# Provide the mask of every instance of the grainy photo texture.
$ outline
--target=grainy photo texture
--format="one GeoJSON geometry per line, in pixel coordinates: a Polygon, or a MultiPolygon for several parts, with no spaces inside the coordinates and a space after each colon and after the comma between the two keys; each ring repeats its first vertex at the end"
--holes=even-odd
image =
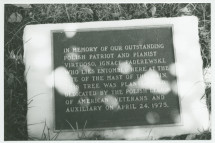
{"type": "Polygon", "coordinates": [[[211,104],[211,3],[146,3],[136,3],[132,4],[5,4],[4,31],[4,112],[4,141],[33,140],[39,141],[44,140],[211,140],[211,134],[210,120],[211,104]]]}

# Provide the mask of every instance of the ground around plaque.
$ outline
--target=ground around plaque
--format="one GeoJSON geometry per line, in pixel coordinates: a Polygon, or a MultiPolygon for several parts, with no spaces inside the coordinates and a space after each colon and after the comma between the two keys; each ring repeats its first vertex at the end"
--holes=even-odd
{"type": "MultiPolygon", "coordinates": [[[[201,52],[203,61],[203,68],[205,72],[205,82],[207,86],[205,94],[203,98],[207,98],[207,106],[210,111],[211,84],[210,81],[210,68],[211,64],[210,49],[210,24],[211,20],[210,9],[210,4],[136,4],[113,4],[97,5],[84,4],[80,5],[21,5],[17,6],[13,5],[5,5],[5,40],[4,53],[5,65],[4,74],[5,78],[4,80],[5,96],[4,107],[5,113],[4,117],[5,121],[5,140],[29,140],[27,133],[27,123],[26,119],[27,105],[32,104],[27,99],[26,87],[24,71],[25,69],[23,62],[23,42],[22,40],[23,30],[26,25],[33,24],[56,23],[72,23],[76,22],[99,21],[122,20],[150,18],[153,17],[179,17],[183,15],[196,15],[199,19],[199,32],[201,48],[201,52]]],[[[211,131],[210,129],[198,134],[188,134],[172,137],[165,137],[160,139],[184,140],[187,139],[211,139],[211,131]]],[[[90,137],[87,137],[81,134],[80,139],[104,140],[105,138],[96,134],[90,137]]],[[[41,131],[41,139],[46,140],[53,140],[56,138],[49,138],[49,135],[41,131]]]]}

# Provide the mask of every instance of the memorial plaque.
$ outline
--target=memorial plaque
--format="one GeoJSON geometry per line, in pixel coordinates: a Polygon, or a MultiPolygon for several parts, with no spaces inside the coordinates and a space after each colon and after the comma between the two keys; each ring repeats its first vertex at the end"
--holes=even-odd
{"type": "Polygon", "coordinates": [[[166,126],[170,124],[178,125],[181,123],[180,108],[180,103],[177,91],[177,84],[175,64],[175,58],[173,40],[173,34],[172,25],[164,25],[160,26],[143,26],[120,28],[109,28],[83,29],[75,31],[64,31],[58,30],[52,31],[52,53],[54,76],[54,88],[55,126],[55,130],[74,130],[72,128],[87,129],[119,127],[138,126],[157,126],[159,125],[166,126]],[[172,88],[173,83],[175,88],[172,88]]]}
{"type": "Polygon", "coordinates": [[[80,139],[83,133],[85,137],[93,138],[95,134],[106,139],[115,139],[137,140],[142,139],[151,140],[158,139],[163,137],[187,134],[197,134],[206,130],[210,127],[209,114],[206,104],[206,99],[202,98],[205,92],[205,86],[203,81],[202,62],[198,33],[198,17],[188,16],[187,17],[165,18],[141,19],[117,21],[104,21],[77,23],[30,25],[25,27],[23,39],[24,41],[24,58],[27,85],[28,101],[29,101],[27,114],[28,130],[28,134],[30,138],[39,139],[49,137],[58,140],[69,140],[80,139]]]}

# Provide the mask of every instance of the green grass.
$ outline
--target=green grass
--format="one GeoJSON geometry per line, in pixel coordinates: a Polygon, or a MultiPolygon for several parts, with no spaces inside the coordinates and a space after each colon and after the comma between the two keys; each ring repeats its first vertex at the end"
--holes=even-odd
{"type": "MultiPolygon", "coordinates": [[[[184,15],[196,15],[199,19],[199,32],[201,48],[201,52],[203,61],[203,69],[211,66],[211,17],[210,4],[174,4],[95,4],[59,4],[31,5],[31,8],[23,8],[12,5],[5,5],[5,17],[4,22],[5,27],[4,34],[5,38],[4,55],[5,62],[4,73],[4,87],[5,91],[4,95],[5,101],[4,107],[5,113],[4,117],[5,123],[5,140],[28,140],[26,119],[27,105],[28,103],[27,98],[26,85],[24,75],[24,66],[22,57],[23,55],[23,43],[22,38],[25,25],[34,24],[57,23],[70,23],[77,22],[100,21],[120,20],[139,19],[158,17],[176,17],[184,15]],[[11,14],[16,12],[22,15],[22,21],[10,23],[8,20],[11,14]]],[[[178,140],[182,139],[182,140],[190,138],[193,139],[200,139],[202,140],[211,139],[211,130],[194,135],[185,135],[163,138],[164,139],[178,140]]],[[[210,111],[211,101],[210,99],[211,95],[210,82],[207,87],[205,96],[207,99],[208,106],[210,111]]],[[[96,135],[88,139],[104,139],[103,137],[96,135]]]]}

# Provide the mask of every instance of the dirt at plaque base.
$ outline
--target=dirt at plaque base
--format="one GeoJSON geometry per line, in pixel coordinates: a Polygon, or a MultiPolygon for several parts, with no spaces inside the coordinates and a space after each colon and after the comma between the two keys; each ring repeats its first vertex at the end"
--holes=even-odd
{"type": "Polygon", "coordinates": [[[24,57],[27,75],[28,99],[33,101],[29,105],[27,117],[28,123],[28,133],[31,138],[41,138],[42,132],[57,140],[67,140],[78,139],[83,135],[87,136],[100,135],[107,139],[132,139],[136,140],[141,139],[149,140],[167,136],[174,136],[189,133],[198,133],[209,128],[209,113],[206,105],[206,101],[203,97],[205,88],[202,71],[202,61],[200,51],[198,32],[198,18],[191,16],[186,17],[145,19],[119,21],[95,22],[82,23],[60,24],[29,25],[25,27],[24,35],[24,57]],[[122,117],[121,121],[118,116],[122,117]]]}

